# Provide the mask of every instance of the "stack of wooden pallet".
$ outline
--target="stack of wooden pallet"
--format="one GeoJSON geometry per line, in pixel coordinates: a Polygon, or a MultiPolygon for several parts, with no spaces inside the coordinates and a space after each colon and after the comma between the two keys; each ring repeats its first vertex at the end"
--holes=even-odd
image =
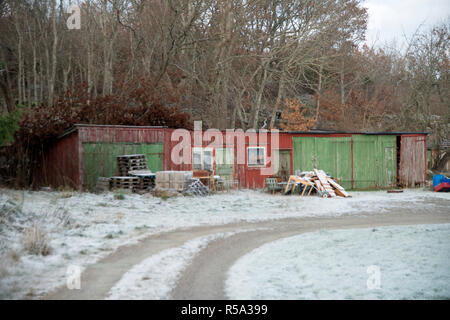
{"type": "Polygon", "coordinates": [[[138,189],[143,190],[149,190],[154,188],[155,186],[155,174],[150,171],[151,170],[144,169],[142,170],[133,170],[129,171],[129,175],[134,177],[138,177],[139,178],[139,182],[138,189]]]}
{"type": "Polygon", "coordinates": [[[140,170],[144,170],[148,169],[146,159],[144,154],[135,154],[131,155],[123,155],[117,156],[117,165],[118,171],[120,176],[127,176],[129,175],[129,171],[140,170]]]}
{"type": "Polygon", "coordinates": [[[111,187],[114,189],[128,189],[132,191],[133,191],[139,188],[140,184],[140,179],[139,177],[127,176],[115,176],[110,178],[111,180],[111,187]]]}
{"type": "Polygon", "coordinates": [[[315,169],[310,172],[296,172],[296,175],[290,176],[290,177],[285,190],[285,194],[294,193],[296,186],[300,186],[302,191],[301,195],[311,195],[312,190],[316,190],[319,196],[326,197],[334,197],[338,196],[345,197],[350,197],[343,187],[339,185],[335,179],[328,175],[322,170],[315,169]]]}

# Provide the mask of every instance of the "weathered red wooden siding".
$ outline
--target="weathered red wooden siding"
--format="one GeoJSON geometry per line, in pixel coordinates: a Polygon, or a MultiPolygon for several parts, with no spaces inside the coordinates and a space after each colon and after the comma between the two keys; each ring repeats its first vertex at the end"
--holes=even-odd
{"type": "MultiPolygon", "coordinates": [[[[235,179],[239,181],[239,186],[246,188],[265,188],[265,179],[273,175],[261,172],[262,167],[254,167],[248,166],[247,151],[247,147],[252,146],[257,146],[266,147],[266,155],[269,160],[272,155],[272,148],[275,150],[291,150],[291,174],[292,172],[292,135],[288,133],[281,133],[281,131],[278,135],[278,146],[276,145],[272,146],[272,134],[270,133],[267,134],[267,141],[262,141],[258,135],[258,143],[254,144],[250,143],[250,138],[248,134],[246,135],[245,148],[245,164],[241,165],[237,165],[236,175],[235,179]]],[[[265,168],[270,168],[271,165],[267,160],[265,168]]]]}
{"type": "MultiPolygon", "coordinates": [[[[192,171],[191,157],[192,149],[193,148],[189,147],[189,153],[188,155],[189,159],[189,163],[176,164],[172,159],[172,151],[175,146],[181,142],[179,141],[172,141],[172,133],[177,129],[165,129],[164,132],[163,145],[164,143],[163,166],[163,170],[178,171],[192,171]]],[[[190,132],[191,146],[193,139],[192,135],[190,132]]]]}
{"type": "Polygon", "coordinates": [[[69,186],[73,188],[78,188],[80,184],[79,175],[79,166],[78,133],[74,132],[68,136],[58,140],[50,147],[48,151],[44,153],[41,170],[39,170],[35,173],[36,181],[36,185],[49,185],[54,187],[63,186],[69,186]]]}
{"type": "MultiPolygon", "coordinates": [[[[259,135],[250,133],[246,133],[238,131],[234,133],[235,137],[231,144],[234,149],[234,180],[238,181],[239,186],[243,188],[263,188],[265,185],[265,178],[271,176],[270,174],[261,174],[261,167],[249,167],[247,159],[247,147],[257,145],[266,147],[267,157],[271,157],[271,134],[267,133],[267,141],[263,142],[259,139],[259,135]],[[245,156],[245,163],[239,164],[238,161],[238,152],[243,152],[245,156]],[[245,139],[244,150],[238,151],[240,144],[238,143],[239,139],[245,139]],[[258,144],[250,143],[251,135],[254,139],[258,136],[257,143],[258,144]]],[[[171,136],[174,130],[170,129],[166,129],[164,139],[164,153],[163,166],[164,170],[178,170],[176,171],[192,170],[192,147],[194,147],[194,133],[190,131],[191,143],[189,150],[189,156],[190,164],[175,164],[171,158],[171,154],[174,147],[181,142],[177,141],[172,141],[171,136]]],[[[281,150],[292,150],[292,137],[287,133],[279,133],[279,144],[278,148],[281,150]]],[[[223,131],[223,144],[219,147],[226,147],[226,141],[225,134],[223,131]]],[[[208,147],[210,141],[202,141],[202,147],[208,147]]],[[[214,167],[215,165],[215,151],[213,151],[214,161],[214,167]]],[[[270,166],[267,162],[266,169],[270,166]]]]}
{"type": "Polygon", "coordinates": [[[145,127],[119,126],[106,126],[84,125],[76,125],[79,133],[79,138],[82,143],[87,142],[91,143],[98,142],[121,142],[144,143],[149,143],[164,142],[164,134],[165,128],[145,127]]]}
{"type": "Polygon", "coordinates": [[[401,138],[400,159],[399,174],[399,180],[401,185],[407,187],[414,187],[417,185],[425,185],[426,181],[426,135],[402,135],[401,138]]]}

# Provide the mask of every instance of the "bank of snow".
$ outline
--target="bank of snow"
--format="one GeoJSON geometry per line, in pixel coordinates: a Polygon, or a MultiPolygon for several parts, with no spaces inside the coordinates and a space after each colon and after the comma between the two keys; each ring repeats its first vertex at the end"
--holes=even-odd
{"type": "Polygon", "coordinates": [[[227,296],[232,299],[450,299],[450,224],[432,225],[402,226],[313,232],[268,243],[239,259],[229,271],[226,287],[227,296]]]}
{"type": "Polygon", "coordinates": [[[181,197],[164,200],[148,195],[127,194],[123,200],[116,199],[113,193],[100,194],[61,192],[37,192],[0,189],[0,299],[17,298],[38,298],[56,287],[65,283],[67,268],[72,265],[84,267],[96,261],[110,253],[121,245],[133,243],[146,236],[179,228],[185,228],[204,225],[217,225],[243,221],[251,222],[292,217],[337,216],[344,214],[374,214],[388,211],[394,208],[422,208],[430,212],[438,204],[450,205],[450,194],[444,195],[427,191],[415,190],[408,190],[400,194],[388,194],[384,191],[376,192],[351,192],[353,198],[340,198],[326,199],[315,197],[308,197],[273,195],[251,190],[236,191],[205,197],[181,197]],[[29,255],[23,248],[23,235],[26,230],[36,225],[48,235],[51,252],[48,256],[29,255]]]}

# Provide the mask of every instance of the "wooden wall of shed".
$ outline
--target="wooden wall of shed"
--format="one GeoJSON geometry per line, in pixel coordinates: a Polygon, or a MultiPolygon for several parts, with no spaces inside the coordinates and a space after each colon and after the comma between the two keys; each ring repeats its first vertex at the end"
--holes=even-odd
{"type": "Polygon", "coordinates": [[[79,138],[81,143],[106,142],[119,142],[142,143],[148,143],[163,142],[166,128],[153,128],[137,127],[115,126],[83,126],[78,126],[79,138]]]}
{"type": "Polygon", "coordinates": [[[41,170],[35,171],[36,185],[41,186],[46,186],[59,187],[66,186],[77,189],[81,189],[81,182],[79,174],[79,160],[80,158],[78,144],[78,133],[75,132],[55,142],[43,155],[41,170]]]}
{"type": "MultiPolygon", "coordinates": [[[[266,156],[271,158],[271,134],[267,133],[267,141],[262,141],[258,134],[248,133],[238,131],[234,133],[234,138],[230,145],[234,151],[234,180],[238,182],[238,186],[244,188],[263,188],[265,185],[265,178],[270,177],[270,174],[264,174],[260,171],[265,167],[248,167],[247,150],[248,146],[257,146],[251,141],[257,141],[260,146],[266,147],[266,156]],[[244,163],[238,163],[238,152],[243,152],[245,156],[244,163]],[[239,139],[244,139],[244,145],[238,144],[239,139]],[[244,149],[240,151],[237,149],[242,146],[244,149]]],[[[192,149],[194,146],[194,141],[193,132],[190,132],[190,143],[188,157],[190,164],[175,164],[171,157],[174,147],[178,145],[181,140],[172,141],[172,134],[174,130],[166,129],[164,139],[164,170],[174,170],[179,171],[192,170],[192,149]]],[[[279,143],[278,148],[281,150],[287,150],[292,152],[292,136],[287,133],[279,133],[279,143]]],[[[223,144],[214,146],[213,149],[227,147],[225,133],[223,133],[223,144]]],[[[208,147],[211,141],[202,141],[202,147],[208,147]]],[[[271,163],[267,162],[265,168],[269,168],[271,163]]],[[[214,165],[216,154],[214,149],[214,165]]],[[[290,168],[292,169],[292,158],[290,168]]]]}
{"type": "Polygon", "coordinates": [[[425,185],[426,181],[426,168],[427,164],[426,157],[426,135],[402,135],[401,138],[400,159],[399,174],[399,182],[401,186],[408,187],[413,187],[425,185]]]}

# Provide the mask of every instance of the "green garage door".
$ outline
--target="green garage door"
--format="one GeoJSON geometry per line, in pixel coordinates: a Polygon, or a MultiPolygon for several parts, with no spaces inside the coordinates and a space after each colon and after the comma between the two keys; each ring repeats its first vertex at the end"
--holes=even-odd
{"type": "Polygon", "coordinates": [[[95,186],[99,176],[108,177],[113,176],[117,174],[117,165],[116,156],[127,154],[145,154],[149,170],[153,172],[162,171],[163,149],[163,143],[142,144],[122,143],[83,143],[84,177],[84,189],[92,190],[95,186]]]}
{"type": "Polygon", "coordinates": [[[321,169],[338,179],[339,183],[345,188],[350,189],[352,176],[351,171],[351,137],[293,137],[293,170],[311,171],[315,168],[321,169]]]}

